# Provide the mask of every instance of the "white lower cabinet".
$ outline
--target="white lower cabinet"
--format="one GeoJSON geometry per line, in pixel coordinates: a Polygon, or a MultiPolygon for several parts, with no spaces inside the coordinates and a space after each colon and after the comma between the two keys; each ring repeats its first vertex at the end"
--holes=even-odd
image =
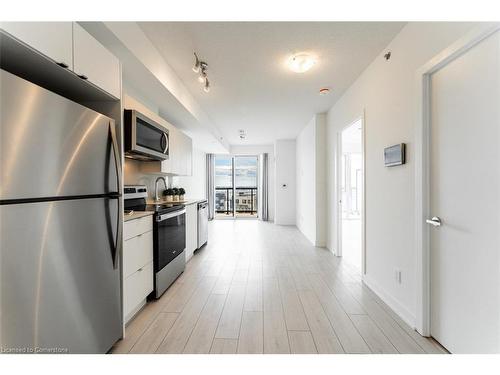
{"type": "Polygon", "coordinates": [[[145,217],[128,221],[124,223],[124,240],[123,257],[124,313],[125,322],[128,322],[135,314],[146,302],[146,297],[153,291],[153,245],[152,216],[145,217]]]}
{"type": "Polygon", "coordinates": [[[192,204],[186,205],[186,247],[185,251],[186,261],[187,261],[192,257],[194,252],[197,248],[197,204],[196,203],[192,204]]]}
{"type": "Polygon", "coordinates": [[[125,292],[124,297],[124,310],[125,322],[128,322],[142,306],[145,302],[146,297],[150,294],[153,289],[153,262],[150,263],[139,269],[131,275],[125,278],[124,286],[125,292]]]}

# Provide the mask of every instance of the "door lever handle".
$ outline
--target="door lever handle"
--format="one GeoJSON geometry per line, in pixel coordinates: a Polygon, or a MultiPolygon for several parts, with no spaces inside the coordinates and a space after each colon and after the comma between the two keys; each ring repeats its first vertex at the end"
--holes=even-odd
{"type": "Polygon", "coordinates": [[[441,226],[442,223],[440,218],[436,216],[435,216],[430,219],[428,219],[427,218],[426,223],[434,226],[437,227],[441,226]]]}

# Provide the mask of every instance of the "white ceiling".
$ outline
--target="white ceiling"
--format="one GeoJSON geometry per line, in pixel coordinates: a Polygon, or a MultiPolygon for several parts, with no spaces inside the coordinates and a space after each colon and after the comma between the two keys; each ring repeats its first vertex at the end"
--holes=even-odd
{"type": "Polygon", "coordinates": [[[314,114],[327,111],[358,76],[395,36],[405,24],[386,22],[141,22],[139,25],[222,133],[231,145],[245,144],[252,145],[272,143],[276,139],[294,139],[314,114]],[[310,51],[319,57],[318,63],[308,72],[301,74],[290,72],[283,63],[290,54],[298,51],[310,51]],[[209,66],[208,75],[212,86],[210,93],[205,93],[192,70],[195,51],[209,66]],[[329,87],[332,93],[322,97],[317,93],[321,87],[329,87]],[[240,128],[246,130],[246,140],[240,141],[238,132],[240,128]]]}

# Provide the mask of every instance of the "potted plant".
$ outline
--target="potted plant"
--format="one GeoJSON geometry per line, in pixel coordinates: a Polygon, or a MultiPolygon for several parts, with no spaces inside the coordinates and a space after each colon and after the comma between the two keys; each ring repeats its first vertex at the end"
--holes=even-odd
{"type": "Polygon", "coordinates": [[[180,201],[184,201],[185,189],[183,188],[179,188],[179,199],[180,201]]]}
{"type": "Polygon", "coordinates": [[[165,197],[167,202],[172,202],[173,200],[174,193],[173,189],[169,188],[165,189],[167,190],[164,190],[163,194],[165,197]]]}
{"type": "Polygon", "coordinates": [[[173,190],[173,201],[179,201],[179,190],[180,189],[176,188],[171,189],[173,190]]]}

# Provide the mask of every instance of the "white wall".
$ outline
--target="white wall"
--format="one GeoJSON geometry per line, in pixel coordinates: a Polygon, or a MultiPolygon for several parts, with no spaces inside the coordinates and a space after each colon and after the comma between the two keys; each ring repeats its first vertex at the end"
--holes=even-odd
{"type": "Polygon", "coordinates": [[[326,210],[325,206],[326,200],[326,164],[325,125],[326,119],[324,114],[317,114],[309,122],[296,139],[296,221],[298,229],[316,246],[325,246],[326,242],[326,210]]]}
{"type": "Polygon", "coordinates": [[[309,240],[313,245],[316,241],[315,216],[316,215],[315,196],[315,178],[316,173],[315,164],[315,118],[312,118],[305,128],[301,132],[296,140],[296,223],[297,227],[309,240]]]}
{"type": "Polygon", "coordinates": [[[276,140],[274,145],[275,157],[275,191],[276,195],[275,204],[275,224],[284,225],[295,225],[296,223],[296,162],[296,141],[285,139],[283,140],[276,140]]]}
{"type": "Polygon", "coordinates": [[[206,188],[206,153],[203,151],[193,147],[192,160],[192,176],[176,176],[172,178],[172,187],[183,187],[186,191],[186,198],[191,199],[207,199],[206,188]]]}
{"type": "Polygon", "coordinates": [[[462,36],[473,27],[473,23],[409,23],[371,64],[343,95],[327,114],[327,137],[328,227],[327,246],[333,250],[337,239],[335,207],[338,197],[334,194],[335,180],[335,165],[337,138],[342,129],[365,113],[366,198],[366,270],[365,281],[394,309],[410,324],[414,323],[416,306],[415,273],[415,244],[414,219],[415,215],[414,198],[415,194],[414,165],[414,119],[416,70],[434,56],[462,36]],[[383,148],[401,142],[407,143],[407,164],[387,169],[383,164],[383,148]],[[396,269],[402,270],[402,284],[397,284],[394,275],[396,269]],[[383,56],[389,50],[392,54],[390,60],[386,61],[383,56]]]}
{"type": "Polygon", "coordinates": [[[236,145],[230,147],[230,153],[233,155],[259,155],[263,153],[268,153],[269,167],[269,179],[268,183],[269,189],[269,221],[274,221],[275,203],[275,193],[274,189],[275,185],[275,168],[274,145],[236,145]]]}

